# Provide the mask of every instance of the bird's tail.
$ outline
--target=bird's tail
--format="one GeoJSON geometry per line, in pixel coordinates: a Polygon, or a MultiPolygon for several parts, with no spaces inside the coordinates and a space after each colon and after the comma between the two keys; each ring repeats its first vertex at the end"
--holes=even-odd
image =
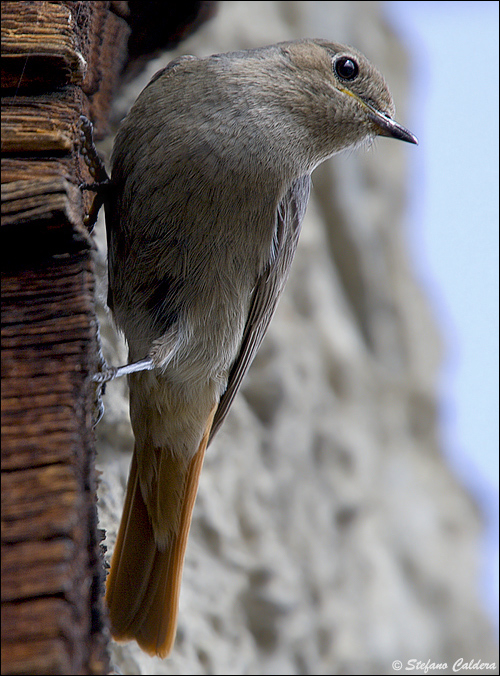
{"type": "Polygon", "coordinates": [[[134,450],[123,512],[106,586],[106,601],[108,606],[112,635],[117,641],[135,640],[146,653],[164,658],[170,653],[175,639],[180,589],[185,552],[200,475],[213,418],[214,408],[198,450],[188,463],[170,456],[168,462],[168,471],[180,478],[180,490],[173,491],[172,500],[178,516],[174,532],[163,552],[157,545],[151,521],[140,487],[136,454],[134,450]]]}

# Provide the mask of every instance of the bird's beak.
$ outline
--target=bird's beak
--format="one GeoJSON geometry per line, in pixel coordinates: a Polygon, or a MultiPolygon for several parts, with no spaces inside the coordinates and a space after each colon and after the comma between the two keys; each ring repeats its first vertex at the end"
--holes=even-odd
{"type": "Polygon", "coordinates": [[[367,114],[370,120],[375,123],[377,130],[377,135],[390,137],[414,144],[418,144],[418,140],[411,132],[391,118],[383,113],[381,113],[365,102],[362,102],[367,109],[367,114]]]}
{"type": "Polygon", "coordinates": [[[414,144],[418,145],[418,139],[408,130],[387,115],[375,109],[372,105],[347,89],[343,88],[340,90],[356,99],[365,109],[368,117],[377,127],[377,135],[389,137],[397,139],[414,144]]]}

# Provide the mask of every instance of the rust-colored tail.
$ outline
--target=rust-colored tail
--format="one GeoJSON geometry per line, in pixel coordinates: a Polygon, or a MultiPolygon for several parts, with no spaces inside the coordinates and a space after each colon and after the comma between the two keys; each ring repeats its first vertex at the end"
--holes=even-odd
{"type": "Polygon", "coordinates": [[[157,547],[151,521],[140,488],[136,455],[134,450],[123,513],[106,586],[106,600],[109,610],[112,635],[118,641],[135,640],[146,653],[164,658],[171,652],[175,639],[180,588],[184,558],[194,505],[213,416],[213,411],[198,450],[186,467],[181,461],[173,470],[185,473],[184,489],[179,496],[179,524],[175,534],[164,552],[157,547]]]}

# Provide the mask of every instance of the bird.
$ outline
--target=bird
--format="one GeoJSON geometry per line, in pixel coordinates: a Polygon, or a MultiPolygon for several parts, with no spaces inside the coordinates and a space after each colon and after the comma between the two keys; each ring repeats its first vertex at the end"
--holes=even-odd
{"type": "Polygon", "coordinates": [[[336,153],[370,143],[378,135],[416,144],[418,139],[394,119],[394,104],[387,85],[378,70],[357,49],[321,39],[303,39],[205,57],[181,56],[154,75],[121,123],[112,152],[111,190],[105,206],[108,247],[108,302],[116,325],[128,341],[129,363],[147,366],[129,374],[130,413],[135,442],[123,511],[105,588],[112,636],[119,641],[135,640],[145,652],[164,658],[171,652],[175,640],[183,563],[205,451],[223,422],[246,373],[264,337],[289,274],[309,196],[312,170],[336,153]]]}

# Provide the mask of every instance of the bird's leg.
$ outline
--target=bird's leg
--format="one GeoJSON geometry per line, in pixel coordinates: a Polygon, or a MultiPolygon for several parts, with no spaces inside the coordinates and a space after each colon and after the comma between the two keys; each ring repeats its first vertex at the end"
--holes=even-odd
{"type": "Polygon", "coordinates": [[[102,384],[123,376],[129,374],[146,370],[151,370],[155,368],[155,365],[151,359],[152,358],[146,358],[141,360],[118,367],[114,367],[106,365],[102,370],[95,374],[92,379],[95,382],[102,384]]]}
{"type": "Polygon", "coordinates": [[[102,398],[105,393],[106,383],[119,377],[140,371],[153,369],[155,366],[150,358],[146,358],[133,363],[128,364],[118,367],[109,366],[100,352],[101,361],[100,365],[101,369],[92,376],[92,380],[95,390],[93,413],[93,427],[95,427],[104,415],[104,406],[102,398]]]}
{"type": "Polygon", "coordinates": [[[89,184],[84,183],[80,185],[80,189],[95,192],[96,194],[88,213],[83,220],[85,225],[91,232],[95,224],[99,211],[105,201],[110,189],[111,183],[104,164],[95,147],[93,139],[93,130],[92,123],[84,116],[80,115],[81,127],[81,139],[80,152],[85,162],[94,181],[89,184]]]}

